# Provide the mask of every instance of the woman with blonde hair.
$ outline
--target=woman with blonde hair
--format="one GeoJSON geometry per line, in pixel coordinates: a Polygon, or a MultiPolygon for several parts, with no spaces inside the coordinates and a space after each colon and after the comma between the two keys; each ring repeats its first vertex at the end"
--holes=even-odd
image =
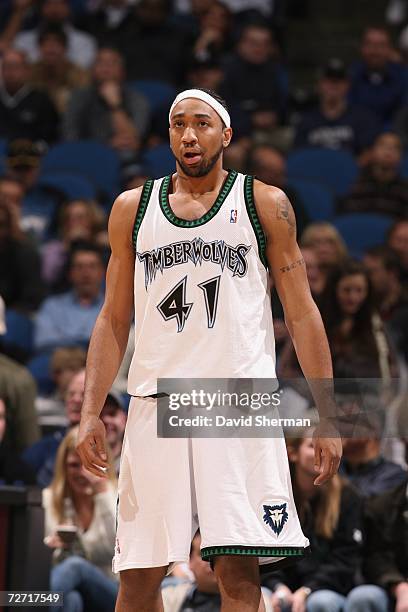
{"type": "Polygon", "coordinates": [[[346,245],[338,230],[328,222],[321,221],[309,224],[303,232],[300,243],[300,247],[310,248],[314,250],[316,254],[320,268],[324,271],[328,271],[332,268],[342,263],[348,257],[348,253],[346,245]]]}
{"type": "Polygon", "coordinates": [[[76,450],[78,427],[70,429],[62,441],[57,454],[54,477],[50,486],[43,491],[43,504],[45,512],[45,544],[53,549],[54,566],[51,573],[51,590],[64,592],[64,612],[77,612],[88,611],[109,612],[114,610],[118,584],[111,570],[111,562],[115,541],[115,518],[117,489],[116,474],[110,457],[107,475],[99,478],[84,470],[76,450]]]}
{"type": "Polygon", "coordinates": [[[372,585],[365,585],[354,588],[356,574],[360,564],[362,548],[362,501],[356,490],[337,474],[321,486],[314,485],[317,475],[313,442],[313,429],[303,431],[303,435],[288,440],[288,453],[291,466],[293,489],[298,513],[302,528],[311,545],[311,555],[304,558],[292,567],[280,572],[273,584],[266,584],[274,589],[273,601],[276,609],[295,612],[386,612],[387,606],[382,590],[372,585]]]}

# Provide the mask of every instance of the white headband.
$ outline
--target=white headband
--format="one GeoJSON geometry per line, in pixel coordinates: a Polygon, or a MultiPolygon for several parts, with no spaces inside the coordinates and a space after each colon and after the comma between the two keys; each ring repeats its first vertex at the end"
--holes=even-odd
{"type": "Polygon", "coordinates": [[[214,109],[220,117],[224,123],[227,128],[230,128],[231,123],[230,116],[228,112],[217,100],[207,93],[203,91],[196,89],[190,89],[182,92],[178,94],[171,106],[169,113],[169,124],[171,120],[171,114],[174,108],[178,103],[187,98],[193,98],[201,100],[206,103],[214,109]]]}

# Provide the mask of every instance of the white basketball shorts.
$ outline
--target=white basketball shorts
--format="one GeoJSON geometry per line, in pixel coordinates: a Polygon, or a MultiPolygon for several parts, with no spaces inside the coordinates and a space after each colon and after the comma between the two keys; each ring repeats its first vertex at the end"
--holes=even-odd
{"type": "Polygon", "coordinates": [[[191,540],[199,526],[201,534],[201,552],[203,559],[210,561],[218,555],[233,555],[256,556],[261,566],[272,564],[274,569],[306,554],[309,544],[301,529],[293,498],[286,447],[283,435],[279,438],[191,438],[157,438],[156,399],[139,397],[131,399],[122,452],[118,492],[117,521],[117,534],[113,566],[114,572],[135,568],[169,566],[168,574],[174,564],[188,562],[191,540]]]}

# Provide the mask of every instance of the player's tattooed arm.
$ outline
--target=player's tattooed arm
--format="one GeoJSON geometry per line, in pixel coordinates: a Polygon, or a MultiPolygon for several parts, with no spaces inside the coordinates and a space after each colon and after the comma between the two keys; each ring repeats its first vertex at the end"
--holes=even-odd
{"type": "Polygon", "coordinates": [[[296,240],[296,220],[293,208],[286,194],[280,189],[254,180],[254,200],[260,222],[266,237],[266,255],[272,277],[297,269],[302,269],[303,264],[301,255],[296,240]]]}
{"type": "Polygon", "coordinates": [[[279,220],[285,221],[287,224],[289,235],[291,236],[296,234],[296,221],[294,212],[291,204],[288,198],[284,192],[279,192],[276,197],[276,218],[279,220]]]}
{"type": "Polygon", "coordinates": [[[294,269],[298,267],[306,265],[305,264],[304,258],[300,258],[295,261],[291,263],[279,268],[280,272],[283,273],[289,272],[294,269]]]}

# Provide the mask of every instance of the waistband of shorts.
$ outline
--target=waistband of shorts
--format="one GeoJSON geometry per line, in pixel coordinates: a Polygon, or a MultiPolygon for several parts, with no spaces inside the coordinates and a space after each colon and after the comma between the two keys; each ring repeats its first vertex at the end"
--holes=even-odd
{"type": "Polygon", "coordinates": [[[157,394],[153,394],[145,396],[137,396],[131,395],[131,397],[143,399],[150,398],[157,399],[165,397],[169,397],[169,394],[167,393],[155,393],[157,394]]]}

